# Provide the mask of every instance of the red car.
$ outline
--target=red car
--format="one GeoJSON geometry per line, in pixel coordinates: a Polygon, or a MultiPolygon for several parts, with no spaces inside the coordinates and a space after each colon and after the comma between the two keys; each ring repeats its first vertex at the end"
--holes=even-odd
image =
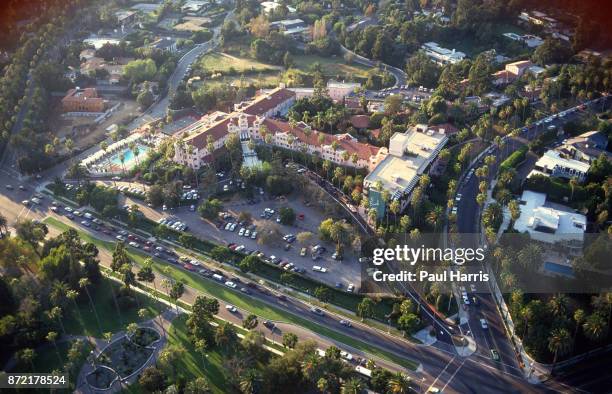
{"type": "Polygon", "coordinates": [[[297,216],[299,220],[304,220],[305,216],[303,213],[301,213],[297,216]]]}
{"type": "Polygon", "coordinates": [[[184,264],[183,267],[184,268],[189,271],[193,271],[194,270],[194,266],[190,264],[184,264]]]}

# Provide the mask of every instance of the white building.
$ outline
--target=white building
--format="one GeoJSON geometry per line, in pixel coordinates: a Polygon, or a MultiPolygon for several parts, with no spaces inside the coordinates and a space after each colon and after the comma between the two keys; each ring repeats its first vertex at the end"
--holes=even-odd
{"type": "Polygon", "coordinates": [[[514,228],[521,233],[528,232],[531,239],[548,244],[556,244],[562,247],[578,250],[582,249],[587,222],[585,216],[574,212],[571,208],[562,206],[557,204],[546,204],[546,194],[525,190],[521,196],[520,207],[521,214],[514,224],[514,228]]]}
{"type": "Polygon", "coordinates": [[[576,177],[580,182],[584,181],[586,175],[590,167],[590,164],[567,157],[560,152],[555,150],[547,150],[544,154],[535,164],[535,168],[529,173],[528,178],[537,175],[551,176],[570,179],[576,177]]]}
{"type": "Polygon", "coordinates": [[[421,175],[425,173],[428,167],[448,141],[448,137],[445,132],[416,128],[405,133],[395,133],[391,138],[389,144],[389,154],[364,178],[364,187],[369,189],[380,182],[384,191],[389,191],[393,199],[400,200],[402,210],[408,202],[407,197],[418,182],[421,175]]]}
{"type": "Polygon", "coordinates": [[[435,62],[441,65],[449,64],[454,64],[466,58],[466,54],[460,51],[456,51],[455,49],[449,49],[441,47],[435,42],[426,42],[421,47],[425,52],[425,54],[431,58],[435,62]]]}

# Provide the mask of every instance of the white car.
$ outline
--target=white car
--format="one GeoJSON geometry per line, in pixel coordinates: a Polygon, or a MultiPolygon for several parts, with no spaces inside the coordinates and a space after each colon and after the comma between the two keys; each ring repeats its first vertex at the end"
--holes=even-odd
{"type": "Polygon", "coordinates": [[[483,318],[481,318],[480,321],[481,327],[484,329],[488,329],[488,325],[487,321],[483,318]]]}
{"type": "Polygon", "coordinates": [[[139,248],[140,246],[139,244],[133,241],[129,242],[129,245],[135,248],[139,248]]]}
{"type": "Polygon", "coordinates": [[[253,231],[250,236],[251,239],[256,239],[257,235],[257,231],[253,231]]]}
{"type": "Polygon", "coordinates": [[[238,233],[239,236],[243,236],[245,232],[245,229],[243,228],[241,228],[238,233]]]}
{"type": "Polygon", "coordinates": [[[233,282],[231,281],[226,281],[225,284],[226,286],[231,288],[234,289],[238,286],[233,282]]]}
{"type": "Polygon", "coordinates": [[[326,273],[327,271],[328,270],[324,267],[318,266],[316,265],[312,267],[312,270],[317,272],[326,273]]]}
{"type": "Polygon", "coordinates": [[[348,293],[349,292],[353,292],[355,288],[354,284],[352,283],[350,283],[347,288],[348,293]]]}
{"type": "Polygon", "coordinates": [[[228,304],[227,306],[226,304],[226,308],[229,312],[233,313],[236,313],[238,311],[236,307],[232,305],[228,304]]]}

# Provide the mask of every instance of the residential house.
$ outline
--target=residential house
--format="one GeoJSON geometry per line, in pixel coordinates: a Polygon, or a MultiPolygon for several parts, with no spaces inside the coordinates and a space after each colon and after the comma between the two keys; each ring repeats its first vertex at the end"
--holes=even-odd
{"type": "Polygon", "coordinates": [[[514,223],[514,229],[522,233],[528,233],[531,239],[545,244],[554,245],[558,247],[578,253],[582,250],[587,223],[585,216],[575,212],[571,208],[563,206],[559,204],[549,204],[546,202],[547,194],[525,190],[520,199],[520,209],[521,213],[519,217],[514,223]]]}
{"type": "Polygon", "coordinates": [[[544,154],[535,164],[535,168],[529,173],[528,178],[537,175],[551,176],[569,179],[576,178],[580,181],[584,181],[591,164],[568,157],[561,152],[556,150],[547,150],[544,154]]]}
{"type": "Polygon", "coordinates": [[[426,55],[439,65],[454,64],[466,58],[466,54],[460,51],[456,51],[455,49],[449,49],[441,47],[435,42],[425,42],[421,47],[424,51],[426,55]]]}
{"type": "Polygon", "coordinates": [[[97,113],[104,112],[106,102],[103,98],[99,97],[95,88],[89,88],[81,89],[77,87],[76,89],[70,89],[62,100],[62,112],[82,112],[97,113]]]}
{"type": "Polygon", "coordinates": [[[608,143],[608,137],[602,132],[596,130],[587,132],[575,137],[567,139],[557,150],[566,157],[586,163],[591,163],[603,154],[608,160],[612,160],[612,153],[606,150],[608,143]]]}

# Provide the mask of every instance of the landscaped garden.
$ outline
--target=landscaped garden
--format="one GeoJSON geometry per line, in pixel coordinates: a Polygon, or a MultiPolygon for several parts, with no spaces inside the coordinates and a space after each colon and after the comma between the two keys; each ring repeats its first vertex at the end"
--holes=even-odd
{"type": "Polygon", "coordinates": [[[96,362],[103,366],[107,366],[111,368],[122,378],[129,376],[139,369],[149,358],[153,352],[153,348],[138,345],[132,341],[126,336],[125,336],[110,344],[98,357],[96,362]]]}
{"type": "Polygon", "coordinates": [[[87,383],[94,388],[99,389],[108,389],[117,378],[117,374],[109,368],[105,366],[97,366],[95,370],[91,373],[86,376],[87,383]]]}

